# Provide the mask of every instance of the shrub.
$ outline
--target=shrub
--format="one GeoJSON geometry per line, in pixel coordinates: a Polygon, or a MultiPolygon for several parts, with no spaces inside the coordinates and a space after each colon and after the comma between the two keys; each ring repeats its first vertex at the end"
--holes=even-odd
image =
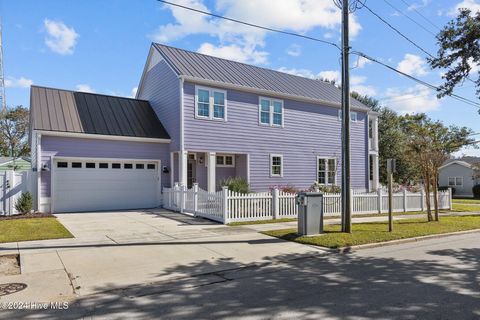
{"type": "Polygon", "coordinates": [[[478,185],[475,185],[472,189],[473,194],[474,198],[480,198],[480,184],[476,184],[478,185]]]}
{"type": "Polygon", "coordinates": [[[274,188],[278,189],[283,192],[293,194],[295,194],[299,192],[299,189],[291,185],[286,185],[282,186],[280,185],[276,185],[278,186],[270,187],[270,191],[273,191],[274,188]]]}
{"type": "Polygon", "coordinates": [[[241,177],[230,177],[226,179],[221,181],[220,184],[223,188],[223,186],[227,186],[230,191],[242,193],[248,193],[250,192],[249,185],[246,179],[245,179],[241,177]]]}
{"type": "Polygon", "coordinates": [[[326,193],[340,193],[341,191],[341,187],[334,185],[322,185],[315,181],[308,191],[316,191],[326,193]]]}
{"type": "Polygon", "coordinates": [[[30,213],[31,210],[33,205],[32,196],[30,192],[25,192],[21,194],[21,195],[17,200],[15,204],[15,209],[19,212],[23,214],[30,213]]]}

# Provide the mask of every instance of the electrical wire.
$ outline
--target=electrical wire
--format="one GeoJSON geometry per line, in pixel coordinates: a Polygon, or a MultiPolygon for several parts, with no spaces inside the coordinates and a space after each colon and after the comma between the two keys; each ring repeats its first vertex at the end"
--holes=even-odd
{"type": "Polygon", "coordinates": [[[388,1],[387,0],[383,0],[385,3],[397,12],[399,13],[411,21],[424,30],[434,36],[436,36],[436,34],[409,16],[399,9],[397,8],[388,1]]]}

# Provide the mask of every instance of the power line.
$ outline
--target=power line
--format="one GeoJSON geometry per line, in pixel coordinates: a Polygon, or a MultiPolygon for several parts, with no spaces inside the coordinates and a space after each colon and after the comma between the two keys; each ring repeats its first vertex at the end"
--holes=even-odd
{"type": "Polygon", "coordinates": [[[247,22],[232,18],[227,17],[202,10],[174,3],[168,1],[160,0],[156,1],[167,4],[173,6],[178,7],[195,12],[221,19],[234,22],[252,27],[283,34],[302,38],[314,41],[319,42],[333,46],[340,50],[342,49],[335,43],[317,38],[281,30],[263,26],[252,23],[247,22]]]}
{"type": "Polygon", "coordinates": [[[392,25],[382,17],[371,9],[370,8],[370,7],[365,4],[362,6],[364,7],[372,14],[393,30],[402,37],[420,50],[432,58],[434,58],[435,57],[415,42],[408,37],[395,27],[392,25]]]}
{"type": "MultiPolygon", "coordinates": [[[[256,28],[287,35],[301,38],[331,45],[335,47],[340,50],[342,49],[335,43],[312,37],[299,34],[293,32],[289,32],[275,29],[231,18],[201,10],[178,4],[167,1],[161,0],[156,1],[167,4],[173,6],[182,8],[187,10],[222,19],[245,25],[256,28]]],[[[389,69],[406,77],[431,89],[438,91],[439,89],[438,87],[428,83],[415,77],[400,71],[395,68],[365,54],[364,52],[353,51],[350,53],[358,55],[375,63],[380,64],[389,69]]],[[[470,105],[473,105],[480,108],[480,103],[478,103],[458,95],[452,93],[448,96],[470,105]]],[[[363,7],[364,7],[371,11],[364,3],[362,3],[363,7]]],[[[380,16],[379,18],[383,20],[380,16]]]]}
{"type": "Polygon", "coordinates": [[[384,2],[396,11],[414,23],[427,32],[434,36],[436,36],[435,33],[428,29],[424,26],[399,9],[397,8],[388,1],[387,0],[383,0],[384,2]]]}
{"type": "Polygon", "coordinates": [[[433,26],[439,30],[441,30],[441,28],[439,27],[428,18],[419,11],[413,6],[404,0],[399,0],[402,1],[408,8],[412,8],[412,10],[413,10],[426,21],[430,23],[433,26]]]}

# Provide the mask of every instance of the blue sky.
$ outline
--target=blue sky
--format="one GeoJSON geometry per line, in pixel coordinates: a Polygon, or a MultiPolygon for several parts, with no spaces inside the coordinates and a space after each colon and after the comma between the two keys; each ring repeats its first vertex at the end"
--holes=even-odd
{"type": "MultiPolygon", "coordinates": [[[[29,105],[29,85],[33,84],[117,95],[131,96],[137,87],[151,42],[155,41],[182,48],[310,77],[339,78],[339,51],[328,45],[242,26],[167,6],[153,0],[78,1],[70,0],[23,0],[11,1],[3,0],[0,7],[3,25],[4,64],[6,84],[6,97],[8,105],[29,105]]],[[[338,43],[340,39],[340,17],[331,0],[277,0],[273,6],[271,0],[176,0],[182,4],[270,27],[304,34],[338,43]]],[[[480,133],[480,117],[476,108],[449,98],[437,100],[434,92],[383,68],[352,56],[352,89],[379,98],[383,103],[400,112],[425,112],[434,119],[439,119],[446,123],[469,127],[480,133]]],[[[440,71],[429,69],[425,61],[425,54],[403,39],[363,8],[357,11],[351,19],[351,46],[421,79],[434,84],[441,84],[440,71]]],[[[409,20],[405,14],[433,33],[453,18],[456,8],[463,7],[480,10],[480,0],[417,0],[393,1],[367,0],[367,5],[431,53],[437,52],[434,36],[409,20]],[[396,12],[388,3],[392,4],[403,13],[396,12]],[[424,15],[430,22],[421,17],[415,10],[424,15]]],[[[456,93],[477,101],[473,84],[466,82],[456,93]]],[[[480,155],[480,150],[466,149],[464,153],[480,155]]]]}

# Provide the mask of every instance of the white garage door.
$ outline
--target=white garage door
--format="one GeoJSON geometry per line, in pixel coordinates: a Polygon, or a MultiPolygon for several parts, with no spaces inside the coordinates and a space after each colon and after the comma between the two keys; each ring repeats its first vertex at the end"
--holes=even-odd
{"type": "Polygon", "coordinates": [[[99,160],[62,160],[58,159],[54,161],[53,184],[53,212],[72,212],[127,209],[152,208],[159,205],[159,162],[155,161],[99,160]]]}

